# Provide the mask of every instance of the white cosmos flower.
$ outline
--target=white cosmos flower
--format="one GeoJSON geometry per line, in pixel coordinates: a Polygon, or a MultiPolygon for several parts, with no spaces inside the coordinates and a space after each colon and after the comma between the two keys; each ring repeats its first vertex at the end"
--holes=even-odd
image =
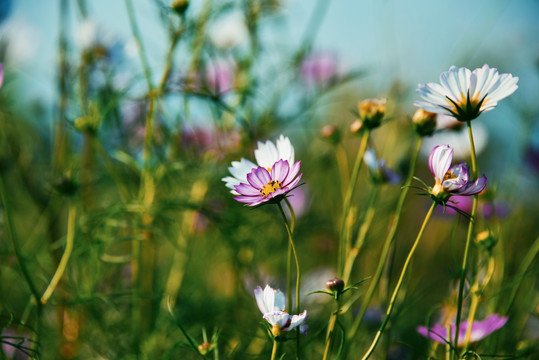
{"type": "Polygon", "coordinates": [[[272,334],[277,337],[282,335],[282,331],[290,331],[298,327],[299,327],[301,333],[306,335],[307,327],[305,323],[307,316],[307,310],[298,315],[289,315],[285,310],[285,296],[280,290],[276,290],[267,285],[266,286],[263,291],[259,285],[254,291],[257,304],[264,318],[272,327],[272,334]]]}
{"type": "Polygon", "coordinates": [[[210,40],[214,46],[220,49],[224,49],[244,46],[248,42],[249,33],[245,21],[244,15],[239,11],[233,11],[217,20],[210,28],[209,35],[210,40]]]}
{"type": "Polygon", "coordinates": [[[231,189],[231,194],[238,195],[240,194],[235,190],[235,186],[244,183],[248,183],[247,176],[251,171],[259,166],[261,166],[271,171],[274,164],[280,160],[286,160],[290,164],[294,164],[294,149],[288,137],[286,137],[281,134],[274,145],[273,141],[268,140],[264,143],[258,141],[258,148],[254,151],[257,164],[255,164],[251,161],[243,158],[239,161],[233,161],[229,170],[231,175],[221,179],[225,182],[225,186],[231,189]]]}
{"type": "Polygon", "coordinates": [[[436,83],[420,84],[416,92],[426,101],[417,101],[413,104],[427,111],[454,116],[458,121],[470,121],[476,118],[483,112],[492,110],[500,100],[512,94],[517,88],[518,77],[514,77],[510,74],[499,74],[497,68],[491,68],[485,64],[482,68],[478,68],[472,71],[464,67],[460,68],[453,66],[447,72],[443,72],[440,76],[440,84],[436,83]]]}

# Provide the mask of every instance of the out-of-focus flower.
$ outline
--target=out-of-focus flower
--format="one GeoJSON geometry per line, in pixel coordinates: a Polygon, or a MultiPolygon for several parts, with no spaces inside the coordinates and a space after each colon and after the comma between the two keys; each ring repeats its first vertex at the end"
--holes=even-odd
{"type": "Polygon", "coordinates": [[[35,350],[28,334],[21,333],[11,328],[7,328],[1,334],[0,338],[2,345],[2,349],[6,357],[9,359],[21,360],[30,358],[31,356],[35,354],[35,350]]]}
{"type": "Polygon", "coordinates": [[[187,9],[189,5],[189,0],[173,0],[171,4],[171,6],[172,10],[176,12],[179,15],[183,15],[187,9]]]}
{"type": "Polygon", "coordinates": [[[437,122],[437,114],[432,112],[426,111],[422,109],[417,109],[412,118],[413,125],[416,132],[421,136],[428,136],[432,135],[436,128],[437,122]]]}
{"type": "MultiPolygon", "coordinates": [[[[482,321],[474,321],[472,325],[470,342],[476,342],[484,338],[502,327],[506,324],[508,317],[501,317],[497,314],[493,314],[482,321]]],[[[434,341],[444,344],[453,340],[455,335],[455,325],[454,322],[451,326],[451,333],[448,338],[448,328],[439,323],[430,328],[424,326],[420,326],[416,329],[420,334],[434,341]]],[[[465,336],[468,328],[468,322],[465,321],[460,324],[458,332],[458,345],[462,346],[465,340],[465,336]]]]}
{"type": "Polygon", "coordinates": [[[3,63],[0,63],[0,88],[2,87],[4,78],[3,63]]]}
{"type": "Polygon", "coordinates": [[[281,134],[275,144],[269,140],[264,143],[258,141],[258,147],[255,151],[255,156],[258,165],[248,160],[243,158],[239,161],[233,161],[229,170],[232,176],[229,176],[222,179],[227,187],[231,189],[231,193],[235,195],[239,195],[235,190],[235,186],[247,182],[247,175],[258,166],[261,166],[271,171],[274,164],[280,159],[288,161],[288,164],[294,164],[294,149],[288,137],[286,137],[281,134]]]}
{"type": "MultiPolygon", "coordinates": [[[[467,127],[453,117],[448,115],[438,114],[437,121],[436,130],[432,136],[423,139],[423,145],[421,149],[422,156],[428,156],[433,147],[440,144],[446,144],[450,146],[454,149],[454,159],[464,160],[469,157],[471,153],[469,142],[469,135],[467,127]]],[[[486,127],[480,121],[475,123],[473,132],[474,138],[474,142],[476,154],[480,154],[487,146],[489,138],[489,134],[486,127]]]]}
{"type": "Polygon", "coordinates": [[[276,290],[267,285],[266,286],[263,291],[259,285],[254,291],[257,304],[264,318],[272,327],[272,335],[277,338],[284,336],[283,332],[287,332],[299,327],[300,332],[305,335],[308,327],[305,323],[307,318],[307,312],[306,310],[300,314],[291,316],[285,310],[285,296],[280,290],[276,290]]]}
{"type": "Polygon", "coordinates": [[[373,129],[377,127],[381,124],[381,121],[385,114],[386,106],[386,99],[367,99],[358,103],[358,107],[359,119],[361,122],[363,127],[370,129],[373,129]]]}
{"type": "Polygon", "coordinates": [[[41,42],[41,35],[33,25],[21,20],[20,18],[13,17],[5,22],[5,23],[2,27],[2,36],[1,43],[6,48],[1,50],[5,51],[4,60],[7,63],[20,63],[32,60],[38,52],[39,45],[41,42]]]}
{"type": "Polygon", "coordinates": [[[298,175],[300,167],[300,160],[290,166],[287,160],[279,160],[273,166],[270,173],[265,167],[260,166],[252,170],[247,176],[247,182],[233,186],[239,195],[233,198],[240,202],[245,203],[249,206],[256,206],[265,203],[274,203],[279,202],[292,190],[297,186],[301,178],[302,174],[298,175]]]}
{"type": "Polygon", "coordinates": [[[328,124],[323,127],[320,132],[320,137],[321,135],[322,139],[326,140],[332,144],[336,145],[337,144],[341,141],[341,133],[339,129],[339,128],[334,125],[330,124],[328,124]]]}
{"type": "Polygon", "coordinates": [[[493,109],[499,101],[513,93],[517,88],[518,77],[514,77],[510,74],[499,74],[497,68],[491,68],[485,64],[482,68],[478,68],[472,71],[464,67],[460,68],[453,66],[447,72],[443,72],[440,76],[440,84],[430,83],[418,86],[417,92],[425,101],[417,101],[413,104],[428,111],[450,115],[461,121],[470,121],[476,118],[482,113],[493,109]]]}
{"type": "Polygon", "coordinates": [[[220,49],[228,49],[242,46],[246,44],[249,36],[244,15],[238,10],[229,13],[220,18],[211,25],[209,32],[209,36],[210,40],[214,46],[220,49]]]}
{"type": "Polygon", "coordinates": [[[113,60],[117,60],[121,58],[123,51],[123,43],[110,31],[105,28],[94,20],[88,19],[80,23],[75,33],[75,39],[80,47],[87,53],[85,54],[95,59],[107,58],[113,60]]]}
{"type": "Polygon", "coordinates": [[[468,196],[476,194],[482,191],[486,185],[487,179],[485,175],[479,178],[474,182],[470,182],[468,167],[464,162],[457,165],[451,166],[453,155],[453,149],[446,145],[435,146],[429,157],[429,167],[431,172],[435,178],[435,186],[428,190],[435,201],[445,204],[452,195],[461,195],[468,196]]]}
{"type": "Polygon", "coordinates": [[[230,91],[234,88],[234,76],[236,69],[236,65],[231,61],[217,60],[219,61],[211,62],[209,63],[205,70],[205,83],[207,84],[207,88],[214,94],[223,95],[230,91]]]}
{"type": "Polygon", "coordinates": [[[337,60],[334,54],[327,52],[316,52],[307,55],[303,60],[301,64],[301,75],[303,80],[307,85],[314,86],[321,86],[328,85],[337,77],[337,60]]]}
{"type": "Polygon", "coordinates": [[[366,150],[363,158],[365,162],[371,173],[372,178],[374,182],[381,183],[398,184],[401,180],[401,176],[397,173],[391,169],[386,166],[385,160],[381,159],[378,159],[374,150],[371,148],[366,150]]]}

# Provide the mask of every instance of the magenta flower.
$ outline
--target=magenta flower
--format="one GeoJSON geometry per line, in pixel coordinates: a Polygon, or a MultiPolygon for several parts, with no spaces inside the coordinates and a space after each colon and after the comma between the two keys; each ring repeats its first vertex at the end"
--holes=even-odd
{"type": "Polygon", "coordinates": [[[290,331],[298,327],[301,333],[305,335],[308,327],[305,323],[307,316],[307,310],[298,315],[289,315],[285,310],[285,296],[280,290],[276,290],[267,285],[266,286],[263,291],[259,285],[254,291],[257,304],[264,318],[272,327],[272,333],[275,337],[279,337],[283,335],[282,331],[290,331]]]}
{"type": "Polygon", "coordinates": [[[304,81],[309,85],[328,85],[337,75],[337,61],[335,55],[328,52],[318,52],[310,54],[304,58],[301,67],[301,74],[304,81]]]}
{"type": "MultiPolygon", "coordinates": [[[[508,317],[501,317],[497,314],[493,314],[482,321],[474,321],[472,325],[470,340],[470,342],[476,342],[484,338],[502,327],[506,324],[508,317]]],[[[441,324],[436,324],[430,329],[424,326],[418,326],[417,331],[423,336],[439,343],[446,343],[451,342],[455,335],[455,326],[454,322],[451,326],[451,333],[449,337],[448,336],[447,328],[441,324]]],[[[465,321],[459,325],[458,341],[458,345],[461,346],[464,344],[466,334],[468,327],[468,322],[465,321]]]]}
{"type": "Polygon", "coordinates": [[[457,165],[451,166],[453,155],[453,149],[446,145],[435,146],[429,157],[429,164],[430,170],[435,178],[435,187],[429,188],[429,192],[434,200],[440,203],[444,204],[449,200],[450,196],[455,195],[468,196],[476,194],[480,192],[485,188],[487,180],[486,176],[484,175],[473,182],[469,180],[469,173],[467,165],[463,162],[457,165]]]}
{"type": "Polygon", "coordinates": [[[1,62],[0,64],[0,88],[2,87],[4,78],[3,64],[1,62]]]}
{"type": "Polygon", "coordinates": [[[297,186],[301,178],[302,174],[298,174],[300,167],[300,161],[295,162],[290,168],[289,162],[282,159],[274,163],[270,171],[264,167],[260,166],[253,168],[247,176],[247,182],[242,182],[238,185],[234,186],[235,190],[239,195],[233,198],[240,202],[245,203],[249,206],[256,206],[265,203],[273,203],[281,201],[287,194],[297,186]]]}

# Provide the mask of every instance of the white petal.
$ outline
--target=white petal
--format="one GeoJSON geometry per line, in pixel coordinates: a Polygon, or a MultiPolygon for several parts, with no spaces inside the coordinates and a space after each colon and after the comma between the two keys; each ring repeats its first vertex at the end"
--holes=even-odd
{"type": "Polygon", "coordinates": [[[259,166],[266,168],[271,168],[275,162],[279,161],[279,153],[276,146],[271,141],[267,140],[265,143],[258,142],[258,147],[255,151],[255,157],[259,166]]]}
{"type": "Polygon", "coordinates": [[[280,158],[276,160],[286,160],[290,163],[288,164],[293,164],[294,162],[294,149],[288,137],[286,137],[281,134],[279,138],[276,143],[276,146],[278,150],[279,157],[280,158]]]}

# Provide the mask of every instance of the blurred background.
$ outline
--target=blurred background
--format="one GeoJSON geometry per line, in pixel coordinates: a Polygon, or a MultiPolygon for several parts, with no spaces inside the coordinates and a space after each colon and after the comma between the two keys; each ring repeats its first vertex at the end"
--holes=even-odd
{"type": "MultiPolygon", "coordinates": [[[[267,359],[272,349],[251,291],[258,285],[285,289],[286,232],[274,205],[250,210],[235,201],[222,181],[232,160],[253,159],[257,141],[275,140],[281,133],[291,139],[306,182],[292,197],[298,218],[295,233],[303,276],[302,294],[321,289],[335,274],[344,187],[360,141],[348,128],[357,116],[357,102],[366,98],[388,98],[384,124],[372,134],[370,145],[397,173],[406,174],[415,134],[411,126],[417,84],[436,81],[452,65],[474,69],[487,64],[519,78],[518,91],[473,122],[480,169],[489,179],[489,190],[480,203],[481,218],[476,229],[496,232],[496,273],[479,312],[480,319],[495,311],[509,316],[510,322],[477,350],[486,358],[511,354],[516,358],[536,359],[539,339],[537,261],[533,261],[538,231],[539,121],[539,2],[534,0],[424,1],[189,0],[67,1],[0,0],[0,60],[3,65],[3,83],[0,92],[0,167],[5,195],[0,221],[0,315],[4,358],[22,358],[39,353],[43,359],[186,359],[194,358],[267,359]],[[75,244],[63,277],[46,306],[36,306],[11,240],[15,236],[35,287],[42,295],[59,264],[72,228],[75,244]],[[207,355],[192,350],[193,344],[213,344],[207,355]],[[329,124],[339,136],[320,131],[329,124]],[[150,248],[137,245],[150,238],[150,248]],[[150,117],[153,133],[146,129],[150,117]]],[[[439,211],[429,225],[397,313],[378,358],[405,359],[427,358],[432,348],[414,329],[426,323],[426,311],[434,317],[455,288],[468,224],[463,217],[439,211]]],[[[410,190],[391,263],[348,357],[363,351],[374,334],[403,261],[431,202],[410,190]]],[[[352,277],[355,282],[372,275],[401,186],[382,184],[376,204],[376,214],[352,277]]],[[[451,144],[457,161],[469,160],[467,131],[439,120],[439,131],[424,140],[415,175],[433,185],[426,159],[434,145],[451,144]]],[[[304,340],[305,358],[322,358],[326,323],[333,304],[320,294],[302,297],[309,314],[310,335],[304,340]]],[[[364,165],[351,212],[360,221],[375,183],[364,165]]],[[[476,248],[471,274],[481,274],[481,253],[476,248]]],[[[358,310],[355,303],[342,323],[349,326],[358,310]]]]}

